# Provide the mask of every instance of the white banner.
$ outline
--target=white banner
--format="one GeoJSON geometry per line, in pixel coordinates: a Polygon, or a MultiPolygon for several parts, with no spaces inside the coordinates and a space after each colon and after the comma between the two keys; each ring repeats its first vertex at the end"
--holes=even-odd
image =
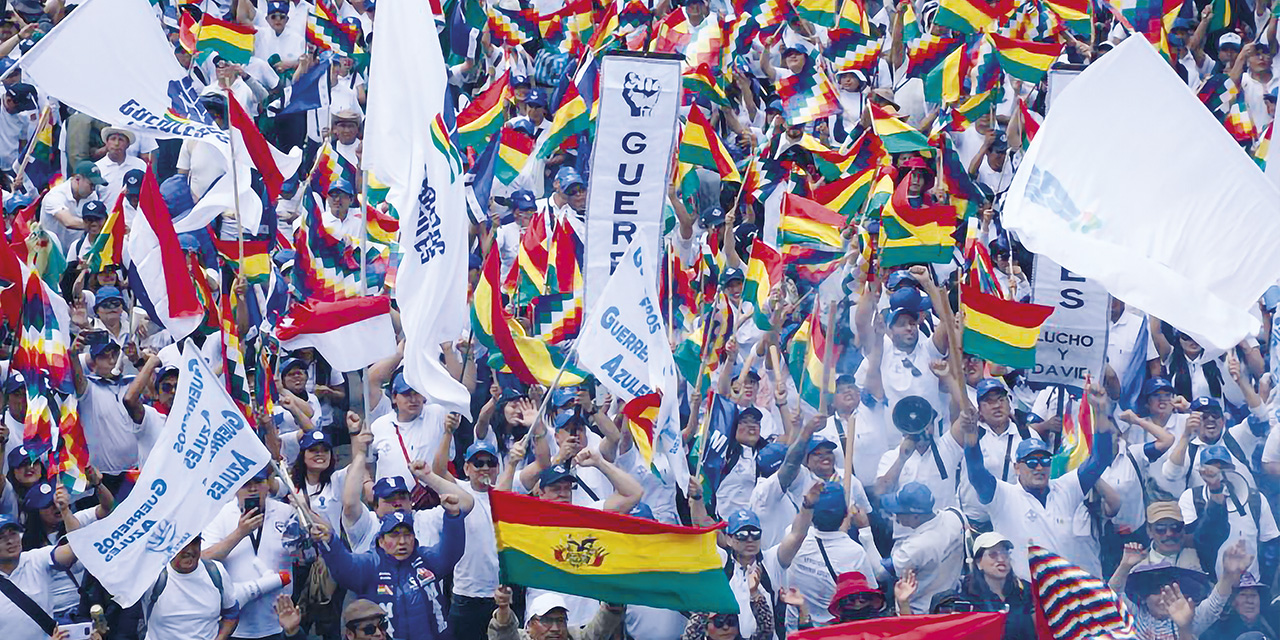
{"type": "Polygon", "coordinates": [[[210,372],[201,359],[199,350],[187,341],[182,352],[177,396],[161,433],[131,493],[105,518],[68,534],[69,542],[86,569],[97,577],[122,606],[130,606],[140,598],[175,554],[210,523],[223,505],[234,499],[235,492],[270,460],[270,454],[255,435],[217,377],[210,372]]]}
{"type": "Polygon", "coordinates": [[[599,108],[590,169],[585,250],[585,307],[590,309],[629,244],[640,238],[647,250],[646,263],[657,264],[657,250],[661,245],[662,217],[676,135],[681,90],[681,59],[645,58],[606,54],[601,63],[599,108]]]}
{"type": "Polygon", "coordinates": [[[675,366],[665,324],[660,310],[656,281],[658,269],[645,267],[657,263],[647,262],[650,253],[642,240],[638,239],[626,247],[615,271],[601,289],[597,302],[585,322],[576,343],[579,364],[590,372],[613,394],[625,402],[657,390],[662,393],[662,402],[654,430],[654,464],[664,480],[684,490],[688,483],[688,471],[680,430],[675,366]]]}
{"type": "Polygon", "coordinates": [[[1072,272],[1095,281],[1116,297],[1194,336],[1212,352],[1230,348],[1258,328],[1249,312],[1280,272],[1280,251],[1275,251],[1275,238],[1280,237],[1280,192],[1144,38],[1132,37],[1091,65],[1058,97],[1018,169],[1005,202],[1004,220],[1030,251],[1047,256],[1072,272]]]}
{"type": "Polygon", "coordinates": [[[158,138],[184,137],[207,141],[228,153],[229,134],[213,124],[213,120],[198,102],[198,95],[185,71],[175,59],[173,46],[167,39],[151,5],[147,0],[90,0],[82,3],[18,61],[26,81],[76,110],[115,126],[158,138]]]}
{"type": "Polygon", "coordinates": [[[378,7],[376,22],[379,45],[373,49],[370,70],[368,110],[363,151],[364,170],[375,174],[390,187],[387,199],[402,215],[399,240],[403,253],[395,290],[406,338],[404,372],[409,385],[433,403],[470,417],[470,395],[464,386],[449,374],[440,360],[442,343],[458,340],[467,321],[468,219],[460,157],[449,157],[447,146],[430,131],[444,105],[448,76],[432,16],[418,0],[384,0],[378,7]]]}
{"type": "Polygon", "coordinates": [[[1110,308],[1110,297],[1106,290],[1096,283],[1073,273],[1038,253],[1035,257],[1032,301],[1055,309],[1041,329],[1036,348],[1036,365],[1028,374],[1028,381],[1082,388],[1086,372],[1100,382],[1104,375],[1110,308]]]}

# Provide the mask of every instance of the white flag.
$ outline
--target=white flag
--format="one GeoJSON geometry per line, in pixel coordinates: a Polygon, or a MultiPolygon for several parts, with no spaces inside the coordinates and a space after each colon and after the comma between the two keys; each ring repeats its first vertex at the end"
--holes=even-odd
{"type": "Polygon", "coordinates": [[[1273,240],[1280,236],[1280,193],[1146,40],[1134,36],[1088,67],[1056,101],[1016,173],[1003,210],[1005,223],[1032,252],[1045,255],[1071,272],[1102,284],[1112,295],[1196,337],[1204,346],[1219,350],[1229,349],[1258,328],[1249,311],[1280,272],[1280,255],[1273,240]]]}
{"type": "Polygon", "coordinates": [[[184,137],[210,142],[228,154],[228,134],[216,126],[198,101],[198,95],[185,71],[179,64],[148,0],[90,0],[82,3],[18,61],[26,81],[78,111],[115,126],[158,138],[184,137]]]}
{"type": "Polygon", "coordinates": [[[387,200],[401,215],[400,245],[403,251],[395,291],[406,339],[404,371],[408,384],[429,401],[470,417],[470,397],[465,387],[449,375],[440,360],[442,343],[459,339],[467,319],[466,282],[468,260],[466,203],[460,159],[439,128],[431,132],[445,104],[447,73],[433,17],[418,0],[384,0],[379,5],[375,23],[379,43],[372,51],[363,154],[364,169],[389,186],[387,200]]]}
{"type": "Polygon", "coordinates": [[[660,390],[662,399],[654,430],[653,463],[664,480],[683,490],[688,486],[689,475],[680,429],[675,365],[660,308],[656,283],[657,269],[646,268],[643,243],[639,236],[624,251],[613,273],[600,291],[600,295],[577,340],[578,362],[623,402],[660,390]]]}
{"type": "Polygon", "coordinates": [[[187,341],[182,352],[177,396],[161,433],[133,490],[106,518],[69,533],[67,537],[81,564],[100,581],[122,606],[130,606],[142,596],[170,560],[211,522],[224,504],[234,499],[235,492],[270,460],[270,454],[255,435],[217,377],[211,373],[201,359],[199,350],[187,341]]]}

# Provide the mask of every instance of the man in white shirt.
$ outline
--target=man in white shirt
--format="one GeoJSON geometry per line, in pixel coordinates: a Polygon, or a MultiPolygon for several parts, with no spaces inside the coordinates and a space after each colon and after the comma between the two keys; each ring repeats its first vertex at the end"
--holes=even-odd
{"type": "Polygon", "coordinates": [[[344,109],[334,114],[332,118],[332,124],[333,148],[345,159],[355,166],[361,166],[360,154],[361,150],[360,134],[362,116],[356,109],[344,109]]]}
{"type": "Polygon", "coordinates": [[[272,0],[267,3],[266,14],[266,29],[259,28],[255,37],[255,57],[265,60],[278,73],[283,75],[295,69],[301,56],[305,53],[306,47],[303,31],[295,28],[290,28],[290,13],[289,3],[283,0],[272,0]]]}
{"type": "MultiPolygon", "coordinates": [[[[869,558],[867,547],[872,545],[870,529],[864,514],[854,514],[863,521],[858,523],[858,541],[853,540],[842,525],[849,513],[843,489],[838,483],[826,483],[813,505],[812,526],[801,545],[787,573],[788,586],[797,589],[807,602],[812,620],[819,625],[829,623],[833,618],[827,607],[835,594],[837,578],[842,573],[854,571],[864,574],[873,587],[877,586],[874,563],[869,558]]],[[[794,620],[793,612],[789,611],[788,617],[794,620]]]]}
{"type": "Polygon", "coordinates": [[[391,387],[391,397],[394,411],[374,421],[369,428],[373,436],[372,447],[377,479],[399,475],[410,487],[415,480],[410,470],[412,461],[433,461],[444,431],[443,422],[446,411],[437,405],[425,406],[423,396],[410,387],[402,374],[398,374],[393,380],[391,387]]]}
{"type": "Polygon", "coordinates": [[[196,535],[166,566],[157,581],[144,596],[143,605],[146,628],[145,640],[227,640],[238,624],[239,610],[231,577],[219,562],[201,559],[202,539],[196,535]]]}
{"type": "Polygon", "coordinates": [[[17,164],[24,145],[36,134],[35,127],[39,119],[36,89],[30,84],[18,82],[6,86],[0,111],[0,166],[9,169],[17,164]]]}
{"type": "Polygon", "coordinates": [[[85,224],[81,216],[81,208],[85,203],[95,199],[95,189],[106,184],[97,166],[91,161],[82,161],[76,165],[71,178],[48,191],[41,204],[40,221],[41,227],[52,235],[64,251],[76,239],[82,235],[85,224]]]}
{"type": "Polygon", "coordinates": [[[883,500],[884,508],[895,515],[898,524],[909,531],[906,537],[895,544],[891,556],[883,561],[885,568],[890,574],[902,577],[909,571],[913,572],[917,580],[917,589],[910,599],[911,613],[916,614],[928,613],[934,596],[954,588],[959,581],[964,563],[965,524],[957,510],[935,512],[933,494],[926,485],[912,482],[905,485],[897,494],[886,496],[883,500]]]}
{"type": "Polygon", "coordinates": [[[138,158],[129,156],[127,152],[136,139],[132,132],[114,127],[105,127],[101,133],[106,155],[95,163],[106,183],[98,192],[101,200],[106,203],[108,208],[113,207],[123,187],[125,174],[132,170],[146,170],[146,164],[138,158]]]}
{"type": "MultiPolygon", "coordinates": [[[[23,526],[12,516],[0,513],[0,581],[7,583],[2,589],[8,591],[8,584],[17,587],[17,591],[26,596],[37,607],[47,615],[51,608],[51,584],[55,574],[63,572],[76,562],[76,557],[69,545],[49,546],[22,552],[22,540],[23,526]]],[[[15,603],[10,595],[0,592],[0,636],[8,640],[47,640],[50,636],[15,603]]]]}
{"type": "MultiPolygon", "coordinates": [[[[465,520],[466,544],[464,554],[454,569],[454,583],[449,625],[456,640],[484,640],[486,625],[496,606],[493,595],[499,584],[498,575],[499,569],[492,515],[489,502],[489,492],[496,482],[500,458],[495,445],[483,440],[478,440],[468,447],[465,453],[464,469],[466,480],[453,479],[461,489],[474,497],[476,513],[465,520]]],[[[444,468],[436,470],[448,479],[452,479],[444,468]]]]}
{"type": "Polygon", "coordinates": [[[365,232],[364,213],[360,209],[351,207],[355,201],[355,189],[348,180],[339,177],[330,187],[326,203],[327,208],[324,217],[324,223],[340,239],[350,238],[349,243],[358,248],[360,236],[365,232]]]}
{"type": "Polygon", "coordinates": [[[556,224],[566,220],[580,239],[585,237],[586,182],[574,167],[562,167],[557,173],[553,186],[555,190],[552,194],[538,202],[539,209],[545,217],[547,226],[546,230],[548,238],[552,237],[556,224]]]}

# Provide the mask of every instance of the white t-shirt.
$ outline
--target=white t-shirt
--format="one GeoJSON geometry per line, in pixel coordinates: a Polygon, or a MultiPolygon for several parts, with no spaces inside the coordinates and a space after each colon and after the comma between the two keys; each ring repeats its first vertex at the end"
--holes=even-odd
{"type": "Polygon", "coordinates": [[[993,499],[987,506],[993,528],[1009,538],[1013,546],[1011,554],[1012,567],[1016,575],[1023,580],[1030,580],[1027,552],[1027,543],[1033,543],[1055,551],[1078,565],[1083,563],[1075,552],[1075,541],[1072,533],[1075,515],[1084,498],[1077,472],[1073,470],[1058,478],[1050,480],[1048,496],[1044,505],[1019,484],[997,482],[993,499]]]}
{"type": "Polygon", "coordinates": [[[165,426],[167,417],[149,405],[143,405],[143,420],[139,423],[134,423],[133,432],[137,440],[138,462],[138,468],[143,468],[150,453],[165,426]]]}
{"type": "Polygon", "coordinates": [[[90,376],[84,395],[80,397],[79,409],[86,441],[90,451],[90,461],[103,474],[118,474],[135,466],[138,461],[138,440],[134,431],[134,424],[120,400],[126,389],[125,385],[90,376]]]}
{"type": "Polygon", "coordinates": [[[70,247],[73,242],[84,234],[83,230],[69,229],[56,219],[55,214],[64,209],[68,209],[77,217],[81,215],[81,208],[84,203],[94,199],[90,197],[78,200],[74,196],[72,189],[72,180],[69,179],[47,191],[41,203],[40,220],[41,227],[54,237],[62,248],[70,247]]]}
{"type": "MultiPolygon", "coordinates": [[[[1252,513],[1241,514],[1229,497],[1225,502],[1228,515],[1229,534],[1227,540],[1220,546],[1215,563],[1215,571],[1220,575],[1222,571],[1222,562],[1225,552],[1239,541],[1244,540],[1248,550],[1254,558],[1248,571],[1254,575],[1259,575],[1258,554],[1259,542],[1268,542],[1280,536],[1276,521],[1267,499],[1263,497],[1259,502],[1261,512],[1256,523],[1252,513]]],[[[1187,489],[1179,498],[1178,502],[1185,523],[1188,527],[1198,520],[1192,493],[1193,489],[1187,489]]],[[[1246,510],[1250,508],[1246,497],[1241,495],[1240,499],[1246,510]]],[[[1202,564],[1208,559],[1202,559],[1202,564]]]]}
{"type": "Polygon", "coordinates": [[[156,599],[148,619],[146,640],[212,640],[217,637],[222,616],[235,612],[237,606],[231,577],[222,564],[215,561],[214,566],[221,575],[223,588],[220,593],[203,563],[187,574],[180,573],[167,563],[164,570],[169,574],[164,589],[156,599]]]}
{"type": "Polygon", "coordinates": [[[376,465],[376,479],[394,476],[402,477],[411,488],[416,482],[409,469],[409,461],[432,462],[443,435],[443,421],[447,411],[438,405],[424,405],[419,416],[412,421],[402,422],[397,420],[394,412],[379,418],[369,427],[372,435],[371,457],[376,465]]]}
{"type": "MultiPolygon", "coordinates": [[[[872,588],[876,588],[878,584],[873,567],[863,546],[849,537],[848,533],[839,530],[827,532],[811,529],[801,546],[787,572],[788,585],[795,588],[804,596],[815,624],[826,624],[834,618],[828,611],[828,606],[835,593],[836,578],[839,574],[851,571],[862,573],[872,588]],[[824,549],[830,562],[829,569],[823,554],[824,549]]],[[[794,619],[796,614],[792,607],[788,607],[788,619],[794,619]]],[[[864,531],[869,535],[869,529],[864,531]]]]}
{"type": "Polygon", "coordinates": [[[462,557],[454,568],[454,592],[460,595],[477,598],[491,598],[498,585],[498,562],[495,536],[488,492],[475,490],[470,483],[459,480],[457,485],[475,499],[475,505],[472,511],[464,521],[466,532],[466,546],[462,557]]]}
{"type": "MultiPolygon", "coordinates": [[[[17,567],[7,578],[46,612],[51,612],[50,592],[52,577],[62,571],[54,565],[52,555],[54,547],[48,546],[20,553],[17,567]]],[[[14,604],[7,597],[0,597],[0,636],[8,640],[48,640],[48,636],[14,604]]]]}
{"type": "MultiPolygon", "coordinates": [[[[747,585],[747,571],[750,566],[744,566],[735,561],[731,561],[727,551],[717,548],[722,563],[731,563],[732,574],[729,580],[730,587],[739,606],[740,637],[749,638],[756,632],[756,623],[750,607],[750,594],[747,585]]],[[[776,546],[762,551],[758,563],[769,578],[769,586],[774,593],[788,586],[787,569],[780,564],[778,557],[778,550],[776,546]]],[[[761,591],[765,590],[762,577],[761,591]]]]}
{"type": "MultiPolygon", "coordinates": [[[[291,570],[292,561],[283,545],[285,529],[294,518],[294,510],[283,503],[270,499],[264,503],[265,515],[256,551],[249,535],[242,539],[227,555],[223,562],[234,583],[252,582],[269,573],[291,570]]],[[[240,619],[235,633],[237,637],[256,638],[281,633],[281,628],[274,610],[276,591],[250,601],[240,603],[240,619]]],[[[236,500],[223,507],[203,532],[203,543],[207,549],[227,538],[238,525],[241,512],[236,500]]],[[[281,588],[285,594],[292,594],[291,584],[281,588]]]]}
{"type": "Polygon", "coordinates": [[[913,530],[906,538],[896,543],[891,555],[896,573],[901,576],[906,569],[914,569],[918,582],[916,593],[910,600],[912,614],[927,614],[935,595],[954,588],[958,583],[964,563],[964,526],[959,517],[954,511],[938,511],[932,519],[913,530]]]}

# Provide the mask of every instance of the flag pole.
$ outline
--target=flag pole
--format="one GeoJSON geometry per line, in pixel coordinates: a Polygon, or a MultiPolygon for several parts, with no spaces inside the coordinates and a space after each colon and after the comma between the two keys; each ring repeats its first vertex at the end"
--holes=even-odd
{"type": "MultiPolygon", "coordinates": [[[[234,131],[229,131],[230,159],[229,173],[231,173],[233,189],[233,199],[237,225],[237,280],[244,278],[244,265],[245,261],[244,248],[244,227],[241,212],[238,185],[238,176],[234,138],[234,131]]],[[[228,104],[227,120],[229,129],[234,129],[230,124],[230,109],[231,103],[235,98],[229,86],[224,88],[228,104]]]]}
{"type": "Polygon", "coordinates": [[[669,343],[673,341],[675,333],[673,325],[673,312],[675,304],[675,297],[673,289],[674,283],[673,268],[674,270],[674,253],[671,241],[669,239],[664,242],[666,253],[665,259],[666,265],[667,320],[668,338],[669,343]]]}
{"type": "Polygon", "coordinates": [[[15,173],[15,179],[22,179],[26,167],[33,157],[38,135],[48,122],[51,116],[51,105],[46,105],[42,111],[37,122],[32,139],[27,146],[27,149],[15,173]]]}
{"type": "MultiPolygon", "coordinates": [[[[818,412],[824,416],[827,412],[829,401],[829,394],[828,389],[830,382],[831,371],[833,367],[834,338],[833,336],[835,319],[839,304],[834,300],[829,303],[824,331],[824,344],[822,386],[820,390],[820,396],[818,412]]],[[[815,302],[820,302],[820,296],[815,302]]]]}

